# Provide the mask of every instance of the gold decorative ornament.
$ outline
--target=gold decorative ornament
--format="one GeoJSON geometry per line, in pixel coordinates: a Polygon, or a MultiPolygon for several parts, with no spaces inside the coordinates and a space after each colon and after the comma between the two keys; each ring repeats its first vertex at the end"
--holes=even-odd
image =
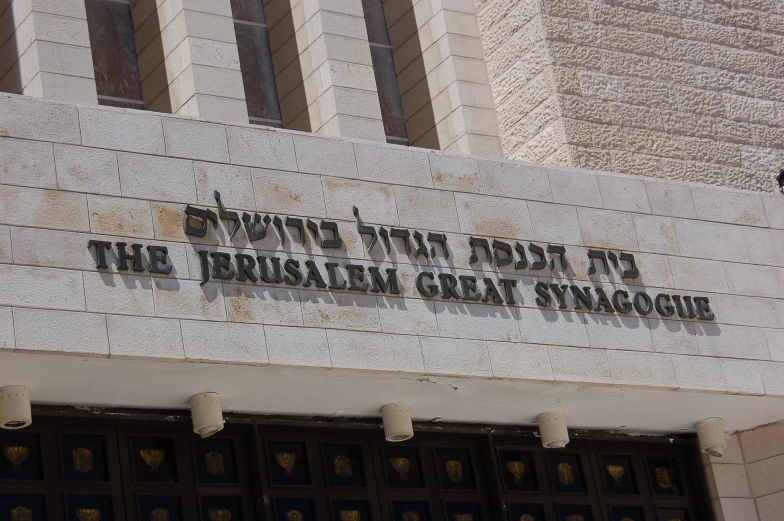
{"type": "Polygon", "coordinates": [[[205,454],[205,459],[206,469],[208,474],[217,476],[225,473],[224,457],[222,453],[216,451],[212,451],[205,454]]]}
{"type": "Polygon", "coordinates": [[[359,511],[353,510],[340,510],[339,514],[341,521],[361,521],[361,515],[359,511]]]}
{"type": "Polygon", "coordinates": [[[401,480],[408,480],[407,474],[410,470],[411,466],[411,460],[407,458],[391,458],[390,461],[392,467],[400,476],[401,480]]]}
{"type": "Polygon", "coordinates": [[[616,485],[620,487],[622,484],[622,480],[624,476],[625,472],[625,468],[620,465],[607,465],[606,469],[608,473],[613,479],[616,485]]]}
{"type": "Polygon", "coordinates": [[[141,449],[140,454],[144,462],[149,466],[152,473],[158,473],[160,465],[163,463],[166,454],[164,450],[160,449],[141,449]]]}
{"type": "Polygon", "coordinates": [[[16,506],[11,512],[11,521],[32,521],[33,517],[33,511],[27,507],[21,506],[16,506]]]}
{"type": "Polygon", "coordinates": [[[353,474],[350,458],[344,455],[339,455],[334,458],[334,472],[336,476],[343,478],[350,478],[353,474]]]}
{"type": "Polygon", "coordinates": [[[420,517],[416,512],[410,511],[408,512],[403,513],[402,517],[402,521],[420,521],[420,517]]]}
{"type": "Polygon", "coordinates": [[[522,477],[525,473],[526,468],[525,464],[521,461],[507,461],[506,466],[509,471],[515,478],[515,483],[522,484],[522,477]]]}
{"type": "MultiPolygon", "coordinates": [[[[570,485],[575,483],[574,474],[572,467],[567,462],[562,462],[557,465],[557,469],[558,479],[561,484],[566,485],[570,485]]],[[[565,521],[573,521],[568,519],[565,521]]]]}
{"type": "Polygon", "coordinates": [[[84,448],[77,448],[72,451],[73,461],[73,467],[75,471],[84,474],[88,474],[94,470],[94,462],[93,453],[91,450],[84,448]]]}
{"type": "Polygon", "coordinates": [[[101,513],[99,509],[89,508],[77,508],[76,511],[77,518],[81,521],[100,521],[101,513]]]}
{"type": "Polygon", "coordinates": [[[453,517],[454,521],[473,521],[473,516],[470,514],[455,514],[453,517]]]}
{"type": "Polygon", "coordinates": [[[208,514],[211,521],[230,521],[232,516],[231,511],[226,509],[208,509],[208,514]]]}
{"type": "Polygon", "coordinates": [[[448,460],[445,464],[445,468],[449,479],[454,482],[458,482],[462,481],[463,477],[463,471],[462,462],[455,460],[448,460]]]}
{"type": "Polygon", "coordinates": [[[12,471],[21,471],[22,463],[28,458],[29,454],[28,448],[23,446],[5,446],[3,449],[4,456],[13,464],[12,471]]]}
{"type": "Polygon", "coordinates": [[[525,515],[521,516],[519,521],[535,521],[535,518],[531,515],[527,514],[523,514],[525,515]]]}
{"type": "Polygon", "coordinates": [[[570,516],[565,516],[564,520],[567,521],[585,521],[583,516],[581,515],[568,515],[570,516]]]}
{"type": "Polygon", "coordinates": [[[275,453],[275,458],[277,463],[284,469],[284,473],[290,475],[294,475],[292,470],[296,463],[296,453],[275,453]]]}
{"type": "Polygon", "coordinates": [[[170,518],[168,510],[164,508],[159,507],[150,511],[150,517],[151,521],[169,521],[170,518]]]}
{"type": "Polygon", "coordinates": [[[291,510],[285,513],[285,517],[286,521],[304,521],[304,516],[300,511],[296,510],[291,510]]]}
{"type": "Polygon", "coordinates": [[[668,468],[659,467],[654,470],[658,486],[663,489],[668,489],[672,487],[672,483],[668,468]]]}

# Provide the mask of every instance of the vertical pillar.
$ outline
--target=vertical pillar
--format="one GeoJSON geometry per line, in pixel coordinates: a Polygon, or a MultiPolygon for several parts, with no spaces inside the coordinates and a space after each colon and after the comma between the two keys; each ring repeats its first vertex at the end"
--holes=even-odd
{"type": "Polygon", "coordinates": [[[270,44],[284,127],[331,136],[386,141],[361,0],[272,0],[265,8],[269,28],[270,44]]]}
{"type": "Polygon", "coordinates": [[[0,91],[22,94],[35,97],[63,100],[86,104],[97,104],[97,98],[89,36],[84,0],[14,0],[10,2],[0,2],[0,38],[2,42],[0,49],[0,91]]]}
{"type": "Polygon", "coordinates": [[[479,30],[474,0],[385,0],[384,5],[410,143],[414,146],[444,150],[448,152],[495,157],[502,156],[497,116],[488,77],[479,30]]]}
{"type": "Polygon", "coordinates": [[[143,95],[146,109],[184,115],[230,123],[249,123],[232,14],[230,0],[131,0],[143,95]]]}

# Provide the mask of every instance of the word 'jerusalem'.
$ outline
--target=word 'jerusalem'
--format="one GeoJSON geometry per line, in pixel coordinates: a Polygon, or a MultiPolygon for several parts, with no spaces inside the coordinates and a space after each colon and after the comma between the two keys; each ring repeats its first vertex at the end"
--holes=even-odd
{"type": "MultiPolygon", "coordinates": [[[[212,280],[248,282],[275,285],[280,284],[334,290],[343,290],[395,295],[402,295],[401,285],[395,268],[381,269],[375,266],[365,266],[361,264],[329,262],[323,263],[323,270],[313,260],[282,259],[278,257],[254,256],[242,253],[232,255],[224,252],[197,250],[202,274],[201,286],[212,280]]],[[[598,312],[628,314],[633,310],[643,317],[655,311],[661,316],[712,321],[714,317],[708,297],[659,294],[652,298],[644,290],[632,293],[621,288],[608,295],[602,287],[594,287],[540,282],[534,286],[537,307],[545,308],[572,309],[579,312],[598,312]]],[[[479,278],[469,275],[458,275],[421,271],[416,278],[416,288],[421,295],[427,298],[439,297],[446,300],[514,305],[518,303],[515,296],[518,280],[511,278],[479,278]]],[[[87,247],[95,250],[97,269],[108,269],[107,251],[116,250],[116,266],[118,271],[146,272],[167,275],[173,271],[166,246],[147,246],[147,259],[143,256],[144,245],[132,244],[129,252],[127,243],[90,240],[87,247]]]]}

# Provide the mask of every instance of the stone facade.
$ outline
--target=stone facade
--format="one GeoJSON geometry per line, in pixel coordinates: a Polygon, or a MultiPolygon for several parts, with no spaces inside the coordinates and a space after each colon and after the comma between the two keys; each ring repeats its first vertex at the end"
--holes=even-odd
{"type": "Polygon", "coordinates": [[[4,163],[0,178],[0,344],[7,351],[146,359],[228,361],[237,364],[281,364],[482,378],[563,382],[774,397],[784,397],[784,251],[784,197],[613,175],[566,168],[458,157],[385,145],[342,141],[288,131],[226,125],[124,109],[78,106],[4,94],[0,99],[0,150],[4,163]],[[301,260],[371,263],[383,269],[396,265],[403,289],[400,297],[214,280],[201,287],[197,249],[276,254],[301,260]],[[533,285],[540,280],[605,287],[705,294],[717,315],[716,321],[669,320],[648,316],[538,309],[533,285]],[[345,241],[342,250],[324,250],[311,242],[305,248],[291,228],[284,246],[274,233],[252,245],[242,232],[229,241],[225,222],[201,240],[185,236],[182,225],[186,204],[216,209],[213,190],[221,190],[225,206],[233,210],[335,220],[345,241]],[[517,278],[516,304],[509,306],[423,298],[414,286],[417,273],[429,269],[517,278]],[[569,269],[551,274],[469,262],[469,235],[513,241],[564,244],[568,250],[569,269]],[[369,252],[357,233],[351,205],[359,207],[364,223],[446,233],[452,256],[425,261],[406,254],[397,240],[388,255],[379,245],[369,252]],[[169,275],[118,273],[115,263],[100,271],[87,244],[90,239],[166,245],[175,271],[169,275]],[[587,247],[633,252],[642,275],[630,286],[615,273],[587,275],[587,247]],[[266,333],[267,343],[282,327],[320,339],[270,351],[261,334],[248,346],[248,330],[266,333]],[[218,352],[204,352],[198,330],[217,327],[229,338],[243,338],[218,352]],[[129,332],[154,331],[156,335],[139,335],[129,344],[129,332]],[[389,180],[389,165],[399,174],[389,180]]]}
{"type": "Polygon", "coordinates": [[[504,153],[507,158],[674,179],[695,181],[761,191],[773,191],[784,148],[784,70],[781,57],[784,50],[784,2],[772,0],[711,1],[707,0],[478,0],[478,14],[490,78],[498,114],[504,153]]]}
{"type": "Polygon", "coordinates": [[[740,433],[729,438],[727,450],[722,458],[703,456],[703,463],[705,467],[709,494],[711,498],[716,519],[720,521],[773,521],[781,519],[784,508],[784,479],[781,470],[784,465],[784,424],[779,423],[740,433]]]}

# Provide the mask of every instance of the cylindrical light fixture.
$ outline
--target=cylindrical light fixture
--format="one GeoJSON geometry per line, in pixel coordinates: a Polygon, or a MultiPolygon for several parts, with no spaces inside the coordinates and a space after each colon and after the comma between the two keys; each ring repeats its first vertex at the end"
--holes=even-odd
{"type": "Polygon", "coordinates": [[[558,411],[553,411],[540,414],[537,418],[542,444],[546,448],[564,448],[569,442],[569,436],[565,419],[565,413],[558,411]]]}
{"type": "Polygon", "coordinates": [[[12,385],[0,388],[0,428],[7,429],[20,429],[29,426],[32,422],[32,418],[29,388],[22,385],[12,385]]]}
{"type": "Polygon", "coordinates": [[[392,442],[399,442],[411,439],[414,435],[412,422],[410,414],[410,409],[408,405],[404,403],[392,403],[381,408],[382,417],[386,440],[392,442]]]}
{"type": "Polygon", "coordinates": [[[222,413],[220,395],[213,392],[204,392],[196,395],[190,398],[190,402],[192,414],[193,428],[195,433],[199,434],[201,438],[206,438],[215,434],[224,428],[224,421],[222,413]]]}
{"type": "Polygon", "coordinates": [[[701,451],[713,457],[719,458],[723,456],[723,453],[727,446],[726,438],[724,433],[722,419],[717,417],[703,419],[695,424],[698,436],[699,444],[701,451]]]}

